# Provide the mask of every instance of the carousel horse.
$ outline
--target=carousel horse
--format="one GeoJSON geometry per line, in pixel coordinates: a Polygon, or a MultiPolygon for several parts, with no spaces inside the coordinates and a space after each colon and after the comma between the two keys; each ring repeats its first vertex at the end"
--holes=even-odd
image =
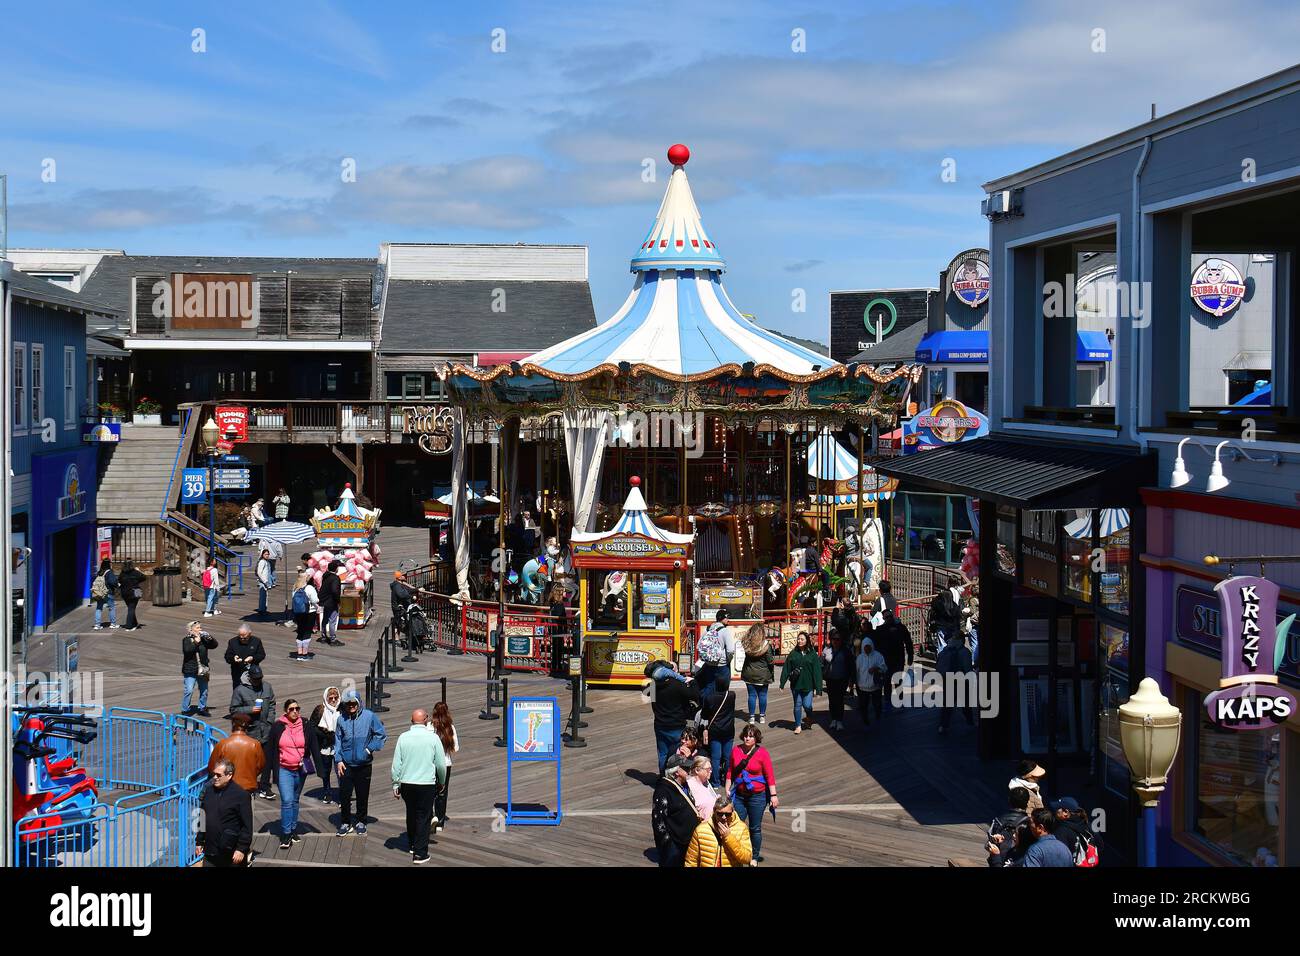
{"type": "Polygon", "coordinates": [[[551,580],[552,567],[551,562],[559,556],[559,548],[554,538],[548,540],[545,551],[524,564],[521,574],[522,581],[520,595],[520,599],[523,603],[540,604],[543,598],[544,584],[537,579],[551,580]]]}
{"type": "Polygon", "coordinates": [[[853,523],[846,526],[842,555],[842,573],[846,583],[845,591],[850,600],[855,604],[861,601],[866,592],[874,571],[874,562],[868,554],[868,542],[859,536],[857,528],[853,523]]]}

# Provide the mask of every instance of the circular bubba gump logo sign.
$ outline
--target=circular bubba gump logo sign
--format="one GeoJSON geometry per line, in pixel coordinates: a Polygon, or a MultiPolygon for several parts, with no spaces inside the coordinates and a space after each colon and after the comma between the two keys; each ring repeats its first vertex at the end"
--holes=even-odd
{"type": "Polygon", "coordinates": [[[1193,272],[1190,291],[1191,297],[1197,306],[1205,312],[1220,318],[1241,304],[1246,292],[1246,286],[1239,270],[1230,262],[1217,258],[1210,258],[1201,263],[1193,272]]]}
{"type": "Polygon", "coordinates": [[[950,272],[950,288],[953,295],[962,303],[972,308],[976,308],[984,304],[989,298],[991,287],[990,271],[987,262],[973,256],[960,257],[958,262],[950,272]]]}

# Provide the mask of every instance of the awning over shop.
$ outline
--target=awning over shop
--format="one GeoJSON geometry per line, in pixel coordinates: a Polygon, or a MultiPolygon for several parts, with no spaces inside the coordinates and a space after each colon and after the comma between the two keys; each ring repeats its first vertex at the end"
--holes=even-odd
{"type": "Polygon", "coordinates": [[[916,349],[915,358],[917,362],[935,364],[987,363],[989,359],[989,334],[987,330],[964,331],[959,329],[925,333],[916,349]]]}
{"type": "Polygon", "coordinates": [[[1077,339],[1076,361],[1081,362],[1108,362],[1113,360],[1113,349],[1110,341],[1106,333],[1101,331],[1080,330],[1076,333],[1077,339]]]}
{"type": "MultiPolygon", "coordinates": [[[[916,348],[915,361],[930,364],[942,364],[987,363],[989,359],[989,334],[987,330],[945,330],[925,333],[916,348]]],[[[1076,332],[1076,361],[1081,362],[1107,362],[1113,360],[1113,348],[1105,332],[1085,330],[1076,332]]],[[[863,354],[857,360],[869,360],[863,354]]]]}
{"type": "Polygon", "coordinates": [[[1092,443],[1066,443],[992,436],[939,448],[925,454],[876,462],[877,473],[894,477],[904,484],[988,500],[1020,508],[1041,509],[1121,506],[1137,502],[1139,487],[1156,483],[1156,457],[1152,454],[1135,454],[1092,443]]]}

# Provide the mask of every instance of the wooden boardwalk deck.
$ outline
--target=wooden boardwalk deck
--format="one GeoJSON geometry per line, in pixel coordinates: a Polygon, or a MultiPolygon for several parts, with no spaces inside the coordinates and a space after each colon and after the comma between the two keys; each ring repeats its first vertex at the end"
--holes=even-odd
{"type": "MultiPolygon", "coordinates": [[[[438,677],[448,677],[448,699],[462,741],[451,784],[448,826],[431,848],[435,865],[654,865],[648,809],[656,761],[649,707],[634,690],[590,690],[587,747],[563,751],[563,823],[557,827],[502,827],[496,822],[505,793],[505,750],[492,745],[503,723],[476,719],[484,700],[485,662],[477,655],[452,657],[440,651],[404,667],[383,715],[390,741],[376,759],[368,835],[337,838],[338,806],[320,804],[319,779],[310,779],[301,807],[305,838],[288,852],[278,850],[279,802],[254,800],[258,865],[408,865],[403,806],[388,786],[392,748],[415,706],[431,706],[439,695],[438,677]]],[[[979,855],[984,825],[1003,807],[1007,766],[982,764],[975,755],[975,732],[956,720],[949,736],[939,737],[933,711],[899,710],[865,729],[851,711],[844,731],[827,731],[826,699],[817,697],[815,729],[793,736],[789,694],[772,687],[765,743],[773,753],[782,805],[775,823],[767,816],[764,828],[764,865],[945,865],[950,857],[979,855]]],[[[225,613],[205,621],[223,648],[241,621],[249,621],[268,648],[263,668],[281,704],[292,695],[310,712],[325,686],[351,680],[361,687],[386,616],[389,576],[400,557],[424,554],[428,537],[423,529],[387,528],[382,535],[386,568],[378,570],[376,614],[367,630],[338,632],[347,646],[332,649],[315,643],[316,659],[308,664],[288,659],[294,647],[290,630],[257,620],[253,593],[222,604],[225,613]]],[[[80,669],[103,672],[105,705],[174,711],[181,705],[180,642],[186,621],[202,615],[201,603],[172,608],[140,607],[141,632],[92,631],[90,608],[67,614],[52,630],[80,636],[80,669]]],[[[567,711],[565,682],[520,673],[511,677],[511,694],[557,695],[567,711]]],[[[516,778],[516,798],[552,800],[550,780],[539,766],[516,778]]],[[[231,693],[227,668],[218,659],[214,664],[209,705],[219,726],[231,693]]],[[[33,667],[50,657],[51,635],[33,637],[33,667]]]]}

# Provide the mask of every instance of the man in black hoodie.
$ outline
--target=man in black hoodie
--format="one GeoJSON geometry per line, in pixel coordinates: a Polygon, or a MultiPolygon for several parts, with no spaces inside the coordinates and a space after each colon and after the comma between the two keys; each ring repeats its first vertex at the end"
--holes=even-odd
{"type": "Polygon", "coordinates": [[[646,673],[653,681],[650,689],[660,775],[664,772],[668,758],[677,748],[687,724],[700,708],[701,696],[699,686],[693,682],[687,682],[665,661],[656,661],[647,667],[646,673]]]}
{"type": "Polygon", "coordinates": [[[1067,796],[1049,802],[1048,808],[1054,812],[1057,820],[1057,827],[1053,834],[1067,846],[1076,861],[1086,855],[1086,848],[1093,843],[1091,830],[1086,813],[1075,799],[1067,796]],[[1085,853],[1081,855],[1081,848],[1085,853]]]}
{"type": "Polygon", "coordinates": [[[876,648],[885,657],[890,683],[885,689],[885,702],[887,710],[892,708],[893,676],[913,666],[914,650],[911,634],[907,626],[897,619],[894,614],[886,610],[882,614],[885,623],[870,633],[876,648]]]}

